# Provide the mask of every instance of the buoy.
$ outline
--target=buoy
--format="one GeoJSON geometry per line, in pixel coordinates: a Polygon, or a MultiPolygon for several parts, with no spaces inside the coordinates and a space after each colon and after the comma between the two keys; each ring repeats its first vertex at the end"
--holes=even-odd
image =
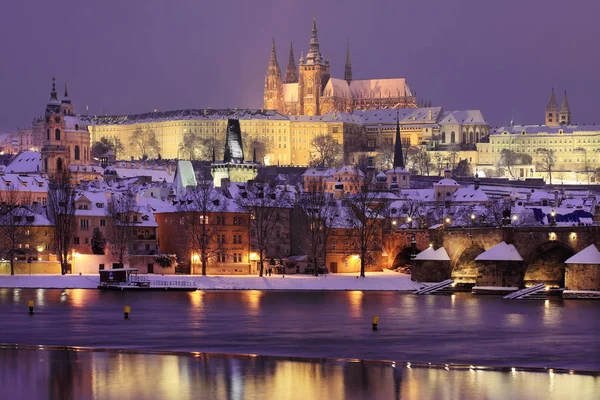
{"type": "Polygon", "coordinates": [[[377,331],[378,330],[379,316],[373,316],[372,319],[372,329],[373,331],[377,331]]]}
{"type": "Polygon", "coordinates": [[[129,319],[129,315],[131,310],[131,307],[129,306],[125,306],[124,309],[124,319],[129,319]]]}
{"type": "Polygon", "coordinates": [[[32,315],[34,314],[34,302],[33,300],[29,300],[28,302],[29,314],[32,315]]]}

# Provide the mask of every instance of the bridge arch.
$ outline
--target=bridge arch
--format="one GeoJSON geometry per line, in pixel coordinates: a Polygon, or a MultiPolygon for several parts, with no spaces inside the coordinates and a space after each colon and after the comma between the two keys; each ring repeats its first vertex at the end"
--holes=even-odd
{"type": "Polygon", "coordinates": [[[477,275],[478,275],[475,263],[475,259],[478,255],[482,254],[485,250],[479,243],[472,243],[462,251],[452,269],[452,279],[458,282],[467,283],[476,283],[477,275]]]}
{"type": "Polygon", "coordinates": [[[548,241],[538,246],[529,258],[525,267],[523,282],[525,286],[530,286],[539,283],[544,283],[549,286],[554,287],[565,287],[565,261],[576,253],[571,247],[564,243],[557,241],[548,241]]]}
{"type": "Polygon", "coordinates": [[[410,269],[411,262],[412,248],[410,247],[404,247],[397,253],[392,263],[391,268],[395,270],[400,268],[401,269],[406,269],[407,265],[410,269]]]}

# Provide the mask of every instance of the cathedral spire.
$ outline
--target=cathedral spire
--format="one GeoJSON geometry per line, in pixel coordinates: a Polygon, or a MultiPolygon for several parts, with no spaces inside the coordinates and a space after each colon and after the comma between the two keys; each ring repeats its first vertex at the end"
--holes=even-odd
{"type": "Polygon", "coordinates": [[[65,104],[70,104],[71,102],[70,98],[69,100],[68,89],[67,82],[65,82],[64,91],[64,98],[63,96],[62,103],[65,104]]]}
{"type": "Polygon", "coordinates": [[[348,83],[349,85],[352,80],[352,71],[350,55],[350,42],[348,37],[347,46],[346,56],[345,71],[345,78],[344,78],[348,83]]]}
{"type": "Polygon", "coordinates": [[[313,17],[313,21],[312,34],[310,42],[310,49],[306,57],[307,64],[312,64],[320,62],[322,59],[320,52],[320,48],[318,39],[317,34],[316,19],[317,18],[313,17]]]}
{"type": "Polygon", "coordinates": [[[285,78],[284,82],[287,83],[297,83],[298,81],[298,76],[296,68],[293,50],[293,43],[290,43],[290,50],[288,64],[286,70],[285,78]]]}
{"type": "Polygon", "coordinates": [[[558,111],[558,107],[554,91],[554,88],[552,88],[550,99],[547,105],[546,110],[547,111],[558,111]]]}
{"type": "Polygon", "coordinates": [[[570,107],[568,103],[567,96],[567,92],[565,89],[560,111],[563,112],[569,112],[570,114],[570,107]]]}
{"type": "Polygon", "coordinates": [[[394,157],[393,166],[394,170],[399,167],[403,169],[405,168],[403,155],[402,152],[402,147],[400,131],[399,118],[399,112],[397,112],[397,116],[396,135],[395,142],[394,157]]]}
{"type": "Polygon", "coordinates": [[[272,46],[271,50],[269,63],[269,67],[271,67],[276,66],[278,70],[279,69],[279,65],[278,65],[276,53],[275,42],[274,37],[272,40],[272,46]]]}

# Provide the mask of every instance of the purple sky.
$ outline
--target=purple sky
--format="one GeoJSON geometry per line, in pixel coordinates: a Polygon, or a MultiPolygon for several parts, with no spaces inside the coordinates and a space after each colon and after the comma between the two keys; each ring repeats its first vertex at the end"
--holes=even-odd
{"type": "Polygon", "coordinates": [[[83,113],[87,103],[91,113],[127,113],[184,108],[261,107],[265,74],[268,62],[271,38],[275,37],[280,65],[285,71],[290,41],[294,42],[296,60],[307,51],[313,14],[317,17],[321,53],[330,58],[333,76],[343,77],[346,37],[350,37],[354,78],[406,77],[413,92],[447,109],[481,109],[491,125],[508,123],[512,115],[517,123],[543,123],[543,112],[551,87],[555,86],[561,100],[563,90],[567,89],[575,123],[600,123],[600,0],[392,0],[388,1],[330,0],[218,0],[107,0],[90,2],[77,0],[4,1],[0,13],[0,36],[3,50],[0,62],[0,130],[4,131],[30,125],[32,118],[41,114],[48,98],[52,75],[56,76],[61,88],[66,79],[77,111],[83,113]]]}

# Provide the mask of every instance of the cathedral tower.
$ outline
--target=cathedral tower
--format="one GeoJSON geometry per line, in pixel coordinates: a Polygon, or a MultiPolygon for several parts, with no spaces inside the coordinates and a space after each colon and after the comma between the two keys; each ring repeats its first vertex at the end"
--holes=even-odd
{"type": "Polygon", "coordinates": [[[288,64],[286,70],[285,79],[285,83],[297,83],[298,81],[298,76],[296,67],[295,62],[293,50],[293,45],[294,44],[290,43],[290,50],[288,64]]]}
{"type": "Polygon", "coordinates": [[[43,145],[41,150],[42,160],[42,169],[52,177],[68,169],[68,159],[67,148],[65,145],[65,124],[62,103],[58,100],[55,83],[55,77],[52,80],[52,89],[50,94],[50,98],[46,106],[44,118],[44,132],[43,145]]]}
{"type": "Polygon", "coordinates": [[[570,125],[571,123],[571,112],[570,107],[568,103],[566,90],[565,90],[559,114],[559,123],[562,125],[570,125]]]}
{"type": "Polygon", "coordinates": [[[545,125],[550,126],[559,126],[559,120],[558,105],[555,96],[554,89],[552,88],[550,99],[546,107],[545,118],[545,125]]]}
{"type": "Polygon", "coordinates": [[[299,114],[309,116],[320,115],[320,104],[322,92],[330,77],[330,71],[329,62],[325,61],[320,52],[320,48],[317,33],[316,20],[313,18],[312,36],[310,42],[310,49],[304,60],[302,57],[299,67],[299,114]]]}
{"type": "Polygon", "coordinates": [[[268,109],[281,111],[283,107],[283,89],[281,72],[277,60],[274,38],[273,40],[269,63],[267,73],[265,78],[264,99],[264,107],[268,109]]]}

